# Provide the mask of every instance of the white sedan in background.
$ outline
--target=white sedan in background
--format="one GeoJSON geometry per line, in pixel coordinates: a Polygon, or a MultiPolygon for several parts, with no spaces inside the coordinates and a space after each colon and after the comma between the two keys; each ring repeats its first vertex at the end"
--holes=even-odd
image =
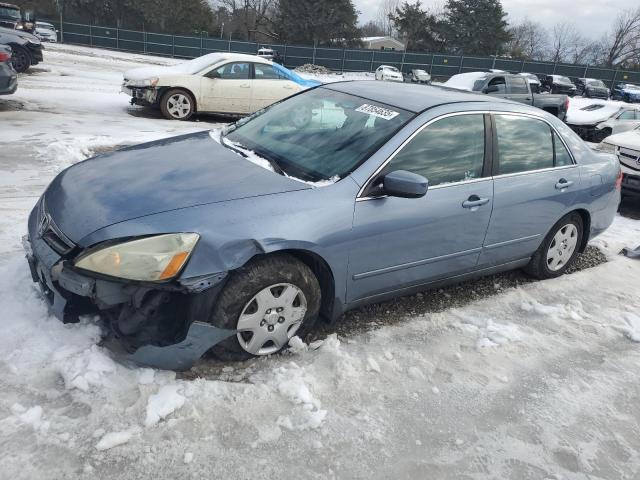
{"type": "Polygon", "coordinates": [[[173,66],[135,68],[124,73],[123,91],[132,97],[131,104],[159,108],[167,119],[176,120],[187,120],[195,113],[212,113],[243,117],[302,90],[318,85],[320,82],[305,79],[278,64],[254,55],[227,53],[213,53],[173,66]]]}
{"type": "Polygon", "coordinates": [[[603,140],[595,149],[608,153],[614,153],[617,155],[621,165],[623,175],[622,184],[622,194],[625,196],[634,196],[640,198],[640,125],[635,129],[612,135],[603,140]]]}
{"type": "Polygon", "coordinates": [[[395,67],[386,65],[381,65],[376,69],[375,74],[375,80],[389,81],[404,82],[404,78],[402,73],[395,67]]]}

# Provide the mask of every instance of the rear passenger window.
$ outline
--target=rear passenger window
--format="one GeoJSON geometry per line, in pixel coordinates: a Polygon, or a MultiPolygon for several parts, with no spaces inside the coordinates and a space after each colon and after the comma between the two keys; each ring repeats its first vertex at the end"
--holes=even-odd
{"type": "Polygon", "coordinates": [[[511,94],[528,94],[529,92],[527,85],[527,81],[523,78],[510,78],[511,88],[511,94]]]}
{"type": "Polygon", "coordinates": [[[573,164],[572,158],[564,145],[556,133],[553,134],[554,140],[555,166],[557,167],[569,165],[573,164]]]}
{"type": "Polygon", "coordinates": [[[499,174],[508,174],[554,167],[554,150],[550,126],[543,121],[527,117],[503,115],[495,115],[495,120],[497,133],[499,166],[499,174]]]}
{"type": "Polygon", "coordinates": [[[428,126],[415,136],[390,162],[387,171],[400,170],[407,170],[421,175],[428,179],[430,186],[462,181],[481,177],[484,162],[485,136],[484,117],[480,114],[452,116],[439,120],[428,126]]]}

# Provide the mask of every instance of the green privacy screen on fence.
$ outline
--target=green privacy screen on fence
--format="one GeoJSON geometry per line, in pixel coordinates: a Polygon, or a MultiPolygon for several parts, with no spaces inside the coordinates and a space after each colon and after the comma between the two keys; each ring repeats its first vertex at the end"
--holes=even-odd
{"type": "MultiPolygon", "coordinates": [[[[437,77],[447,77],[460,73],[482,70],[497,69],[513,72],[529,72],[537,74],[554,74],[572,77],[587,77],[601,79],[609,85],[615,82],[640,83],[640,72],[634,72],[571,64],[519,60],[491,57],[462,56],[411,52],[313,47],[238,41],[199,36],[185,36],[162,34],[64,22],[62,28],[65,43],[84,45],[166,56],[194,58],[208,53],[226,51],[236,53],[255,54],[259,47],[268,46],[278,51],[286,67],[293,68],[308,63],[320,65],[336,71],[373,72],[381,64],[392,65],[407,73],[414,68],[422,68],[437,77]]],[[[59,28],[59,23],[52,22],[59,28]]]]}

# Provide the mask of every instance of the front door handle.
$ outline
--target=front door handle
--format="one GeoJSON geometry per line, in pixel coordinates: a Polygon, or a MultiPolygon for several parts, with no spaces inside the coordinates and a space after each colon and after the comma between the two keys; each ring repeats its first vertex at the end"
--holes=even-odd
{"type": "Polygon", "coordinates": [[[574,183],[573,181],[569,181],[563,178],[562,178],[555,184],[555,188],[559,190],[562,190],[569,187],[574,183]]]}
{"type": "Polygon", "coordinates": [[[242,84],[241,83],[240,88],[250,88],[250,85],[248,84],[242,84]]]}
{"type": "Polygon", "coordinates": [[[478,207],[482,205],[486,204],[491,200],[488,198],[480,198],[479,196],[475,195],[471,195],[467,200],[462,203],[463,208],[471,208],[478,207]]]}

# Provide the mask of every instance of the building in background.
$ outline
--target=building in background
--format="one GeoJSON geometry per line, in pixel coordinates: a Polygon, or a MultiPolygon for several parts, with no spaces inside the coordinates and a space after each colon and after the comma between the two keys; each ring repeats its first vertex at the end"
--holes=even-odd
{"type": "Polygon", "coordinates": [[[404,43],[398,40],[388,36],[377,36],[373,37],[365,37],[361,39],[364,48],[370,49],[381,50],[390,50],[401,51],[405,49],[404,43]]]}

